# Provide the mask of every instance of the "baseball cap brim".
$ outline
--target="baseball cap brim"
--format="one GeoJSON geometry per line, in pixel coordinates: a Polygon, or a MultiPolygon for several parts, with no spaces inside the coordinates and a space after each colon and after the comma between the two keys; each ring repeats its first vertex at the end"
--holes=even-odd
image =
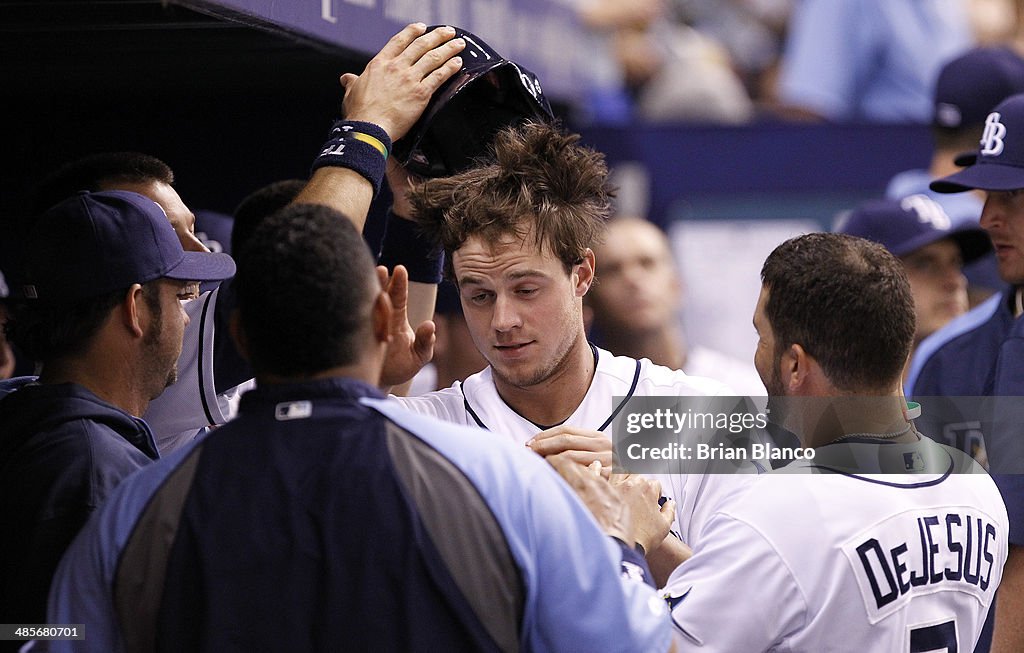
{"type": "Polygon", "coordinates": [[[1024,168],[1016,166],[997,163],[988,163],[981,161],[963,170],[932,182],[929,187],[934,191],[940,193],[955,193],[975,189],[990,191],[1004,191],[1024,188],[1024,168]]]}
{"type": "Polygon", "coordinates": [[[954,164],[960,167],[965,167],[974,165],[977,160],[977,153],[974,151],[969,151],[956,155],[954,158],[954,164]]]}
{"type": "Polygon", "coordinates": [[[221,253],[193,252],[185,252],[181,260],[161,276],[167,278],[185,281],[198,281],[205,282],[222,281],[234,276],[236,269],[235,263],[229,255],[221,253]]]}

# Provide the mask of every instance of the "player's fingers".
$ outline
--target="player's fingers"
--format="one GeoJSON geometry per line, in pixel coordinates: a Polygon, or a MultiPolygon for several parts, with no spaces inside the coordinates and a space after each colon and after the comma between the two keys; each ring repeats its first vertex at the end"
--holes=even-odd
{"type": "Polygon", "coordinates": [[[436,341],[436,327],[433,321],[428,320],[419,325],[415,331],[415,337],[413,345],[414,352],[419,361],[424,364],[428,362],[432,359],[434,346],[436,341]]]}
{"type": "Polygon", "coordinates": [[[578,427],[561,424],[542,431],[530,439],[531,441],[538,440],[552,440],[572,436],[576,436],[582,438],[591,438],[599,440],[607,440],[609,448],[611,444],[611,440],[603,433],[589,429],[582,429],[578,427]]]}
{"type": "Polygon", "coordinates": [[[610,473],[612,462],[612,457],[610,452],[606,453],[600,453],[581,451],[565,451],[545,456],[546,460],[553,457],[558,457],[562,460],[567,460],[585,468],[597,461],[601,463],[602,476],[606,476],[605,469],[610,473]]]}
{"type": "Polygon", "coordinates": [[[550,439],[558,436],[569,435],[576,435],[597,438],[608,438],[605,434],[599,431],[593,430],[563,424],[538,432],[532,439],[537,440],[550,439]]]}
{"type": "Polygon", "coordinates": [[[445,62],[445,63],[428,74],[423,79],[424,91],[431,95],[446,81],[458,72],[462,67],[462,57],[454,57],[445,62]]]}
{"type": "Polygon", "coordinates": [[[415,63],[413,67],[421,79],[425,79],[435,71],[442,67],[453,60],[453,58],[458,58],[459,67],[461,67],[462,58],[457,55],[465,48],[465,41],[462,39],[453,39],[427,52],[415,63]]]}
{"type": "Polygon", "coordinates": [[[389,279],[389,272],[386,266],[381,266],[377,265],[376,270],[377,276],[381,289],[386,290],[388,289],[389,279]]]}
{"type": "Polygon", "coordinates": [[[645,489],[645,493],[651,496],[656,500],[662,495],[662,486],[659,480],[644,477],[645,489]]]}
{"type": "Polygon", "coordinates": [[[671,524],[675,517],[676,504],[674,500],[668,498],[660,508],[661,515],[671,524]]]}
{"type": "MultiPolygon", "coordinates": [[[[455,35],[455,29],[450,26],[443,26],[422,34],[409,43],[398,56],[398,60],[409,66],[415,65],[427,54],[452,40],[455,35]]],[[[437,61],[435,66],[440,65],[441,61],[437,61]]]]}
{"type": "Polygon", "coordinates": [[[339,81],[342,88],[347,90],[350,85],[358,79],[358,75],[351,73],[344,73],[339,77],[339,81]]]}
{"type": "MultiPolygon", "coordinates": [[[[396,265],[392,271],[388,291],[395,313],[403,311],[407,308],[408,296],[408,273],[406,268],[402,265],[396,265]]],[[[404,315],[400,315],[395,318],[405,319],[404,315]]]]}
{"type": "Polygon", "coordinates": [[[578,487],[577,483],[582,475],[580,465],[570,457],[563,454],[557,454],[545,457],[546,462],[554,468],[564,480],[574,487],[578,487]]]}
{"type": "Polygon", "coordinates": [[[423,35],[426,31],[426,24],[419,22],[415,22],[408,25],[392,37],[379,52],[377,57],[386,58],[395,58],[400,56],[415,40],[423,35]]]}
{"type": "Polygon", "coordinates": [[[596,452],[606,452],[611,455],[611,442],[607,438],[586,436],[575,434],[562,434],[542,439],[535,438],[527,443],[530,448],[542,455],[556,454],[562,451],[573,450],[596,452]]]}

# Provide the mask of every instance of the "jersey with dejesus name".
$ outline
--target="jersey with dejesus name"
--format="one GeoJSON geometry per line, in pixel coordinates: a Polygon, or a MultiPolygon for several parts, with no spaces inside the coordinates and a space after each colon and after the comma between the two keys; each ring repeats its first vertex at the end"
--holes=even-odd
{"type": "MultiPolygon", "coordinates": [[[[680,371],[657,365],[648,360],[614,355],[595,346],[596,368],[593,380],[582,402],[564,424],[603,432],[612,437],[611,425],[616,413],[629,398],[649,396],[734,396],[735,392],[720,382],[707,378],[690,376],[680,371]]],[[[496,391],[491,368],[487,368],[452,387],[419,396],[398,398],[408,409],[452,422],[474,426],[509,436],[517,443],[523,445],[541,431],[540,427],[521,416],[506,404],[496,391]]],[[[756,465],[742,465],[738,474],[652,474],[662,485],[662,495],[676,501],[677,509],[672,531],[691,546],[695,545],[700,526],[720,500],[748,482],[762,468],[756,465]]]]}
{"type": "Polygon", "coordinates": [[[701,539],[707,544],[673,572],[664,591],[671,606],[678,650],[811,652],[840,651],[885,651],[890,653],[973,650],[1000,581],[1007,554],[1007,512],[992,479],[962,453],[924,438],[915,444],[865,444],[852,447],[901,447],[891,453],[905,457],[909,468],[923,460],[939,462],[920,473],[860,474],[828,467],[820,461],[802,461],[756,478],[752,484],[727,499],[725,506],[708,520],[701,539]]]}

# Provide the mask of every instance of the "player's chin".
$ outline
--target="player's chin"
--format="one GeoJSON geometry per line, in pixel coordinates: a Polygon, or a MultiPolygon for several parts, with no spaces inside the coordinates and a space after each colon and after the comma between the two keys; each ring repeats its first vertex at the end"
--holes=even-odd
{"type": "Polygon", "coordinates": [[[491,363],[492,370],[495,376],[510,385],[521,388],[526,388],[534,386],[543,381],[546,377],[544,371],[540,369],[535,365],[529,365],[521,361],[511,364],[505,362],[491,363]]]}

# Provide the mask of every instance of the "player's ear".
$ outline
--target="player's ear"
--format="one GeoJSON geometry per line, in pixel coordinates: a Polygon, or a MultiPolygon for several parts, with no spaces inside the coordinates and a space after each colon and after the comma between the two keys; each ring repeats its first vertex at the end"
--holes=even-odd
{"type": "Polygon", "coordinates": [[[237,309],[233,309],[229,318],[229,332],[238,352],[246,361],[250,361],[249,348],[247,338],[241,324],[240,313],[237,309]]]}
{"type": "Polygon", "coordinates": [[[124,327],[136,338],[141,338],[146,331],[146,327],[152,317],[148,315],[143,316],[142,311],[148,308],[143,297],[144,290],[140,284],[133,284],[127,291],[119,307],[119,317],[124,327]]]}
{"type": "Polygon", "coordinates": [[[575,293],[577,297],[583,297],[589,290],[595,278],[596,264],[596,258],[592,248],[586,248],[583,255],[583,259],[581,263],[574,267],[574,275],[575,293]]]}
{"type": "Polygon", "coordinates": [[[780,358],[780,378],[789,393],[799,389],[806,383],[810,369],[811,358],[800,344],[792,343],[784,350],[780,358]]]}

